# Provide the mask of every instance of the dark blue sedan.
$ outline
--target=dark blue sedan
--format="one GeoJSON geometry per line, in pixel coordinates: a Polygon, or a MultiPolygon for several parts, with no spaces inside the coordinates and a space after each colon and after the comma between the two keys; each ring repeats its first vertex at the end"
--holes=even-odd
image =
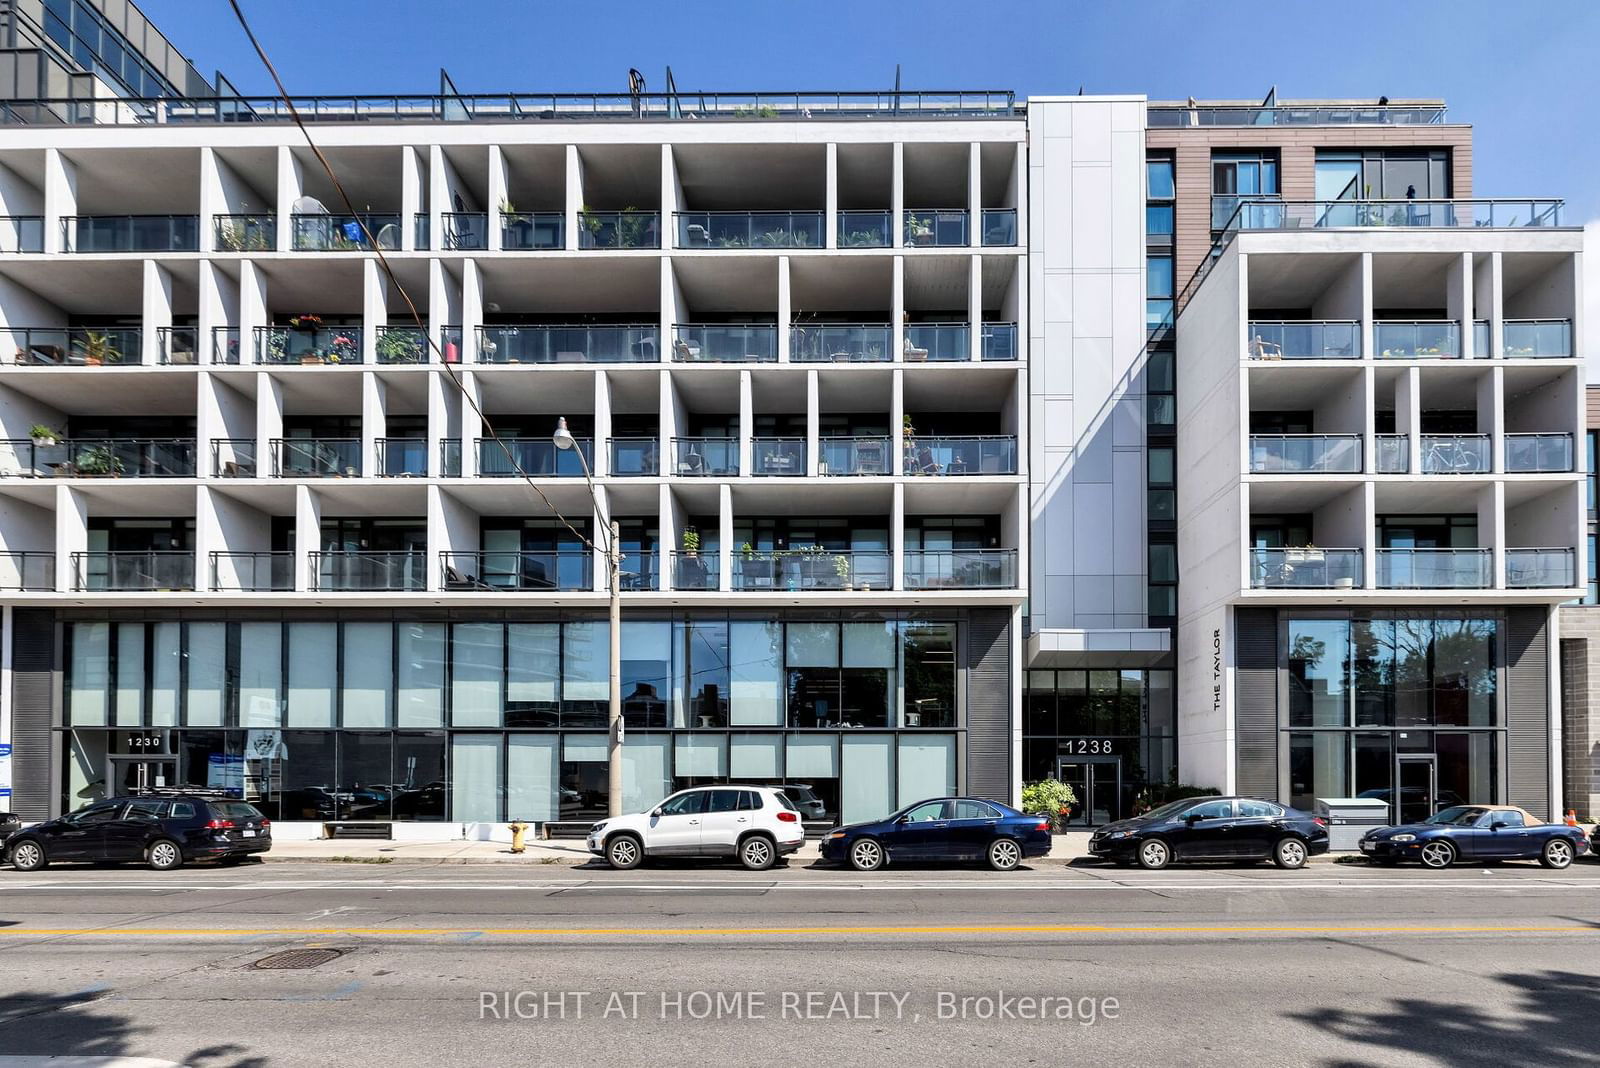
{"type": "Polygon", "coordinates": [[[1537,859],[1547,868],[1564,869],[1589,848],[1581,828],[1543,822],[1520,808],[1505,806],[1460,805],[1450,807],[1419,823],[1378,829],[1367,833],[1359,842],[1362,853],[1380,865],[1415,860],[1429,868],[1443,869],[1460,860],[1496,863],[1504,860],[1537,859]]]}
{"type": "Polygon", "coordinates": [[[994,870],[1007,871],[1017,868],[1024,858],[1048,855],[1051,848],[1050,822],[989,800],[958,797],[922,800],[883,819],[836,828],[825,836],[819,849],[823,861],[848,862],[858,871],[873,871],[891,862],[958,861],[986,860],[994,870]]]}

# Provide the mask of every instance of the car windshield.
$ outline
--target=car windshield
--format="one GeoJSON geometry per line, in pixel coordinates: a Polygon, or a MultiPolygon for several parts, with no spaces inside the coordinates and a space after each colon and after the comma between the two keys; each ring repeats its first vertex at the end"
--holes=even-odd
{"type": "Polygon", "coordinates": [[[1482,807],[1470,806],[1455,806],[1443,810],[1425,820],[1426,824],[1465,827],[1475,825],[1486,811],[1482,807]]]}

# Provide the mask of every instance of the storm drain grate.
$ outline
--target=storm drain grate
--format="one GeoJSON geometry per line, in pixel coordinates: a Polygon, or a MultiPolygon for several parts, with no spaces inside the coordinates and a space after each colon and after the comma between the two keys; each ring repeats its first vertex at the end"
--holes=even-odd
{"type": "Polygon", "coordinates": [[[273,954],[255,961],[252,966],[257,969],[272,970],[307,969],[316,967],[336,959],[343,955],[344,950],[325,948],[309,948],[288,950],[273,954]]]}

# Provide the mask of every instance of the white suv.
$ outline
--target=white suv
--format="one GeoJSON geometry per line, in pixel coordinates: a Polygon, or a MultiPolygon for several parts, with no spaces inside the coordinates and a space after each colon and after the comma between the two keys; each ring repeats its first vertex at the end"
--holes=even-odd
{"type": "Polygon", "coordinates": [[[779,788],[730,785],[694,788],[675,793],[647,813],[625,815],[597,822],[590,829],[586,846],[591,853],[604,857],[614,869],[632,869],[648,857],[682,856],[697,857],[737,856],[747,869],[764,870],[782,856],[797,851],[805,840],[799,812],[779,788]]]}

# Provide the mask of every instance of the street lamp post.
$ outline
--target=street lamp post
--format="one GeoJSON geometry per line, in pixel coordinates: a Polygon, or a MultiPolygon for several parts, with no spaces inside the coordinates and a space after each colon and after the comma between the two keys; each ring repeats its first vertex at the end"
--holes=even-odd
{"type": "MultiPolygon", "coordinates": [[[[608,521],[606,538],[602,547],[606,557],[609,599],[609,641],[608,768],[608,817],[622,815],[622,745],[624,738],[621,704],[620,653],[620,548],[619,525],[614,518],[608,521]]],[[[551,439],[558,449],[574,451],[578,457],[596,512],[601,509],[587,460],[561,417],[551,439]]]]}

